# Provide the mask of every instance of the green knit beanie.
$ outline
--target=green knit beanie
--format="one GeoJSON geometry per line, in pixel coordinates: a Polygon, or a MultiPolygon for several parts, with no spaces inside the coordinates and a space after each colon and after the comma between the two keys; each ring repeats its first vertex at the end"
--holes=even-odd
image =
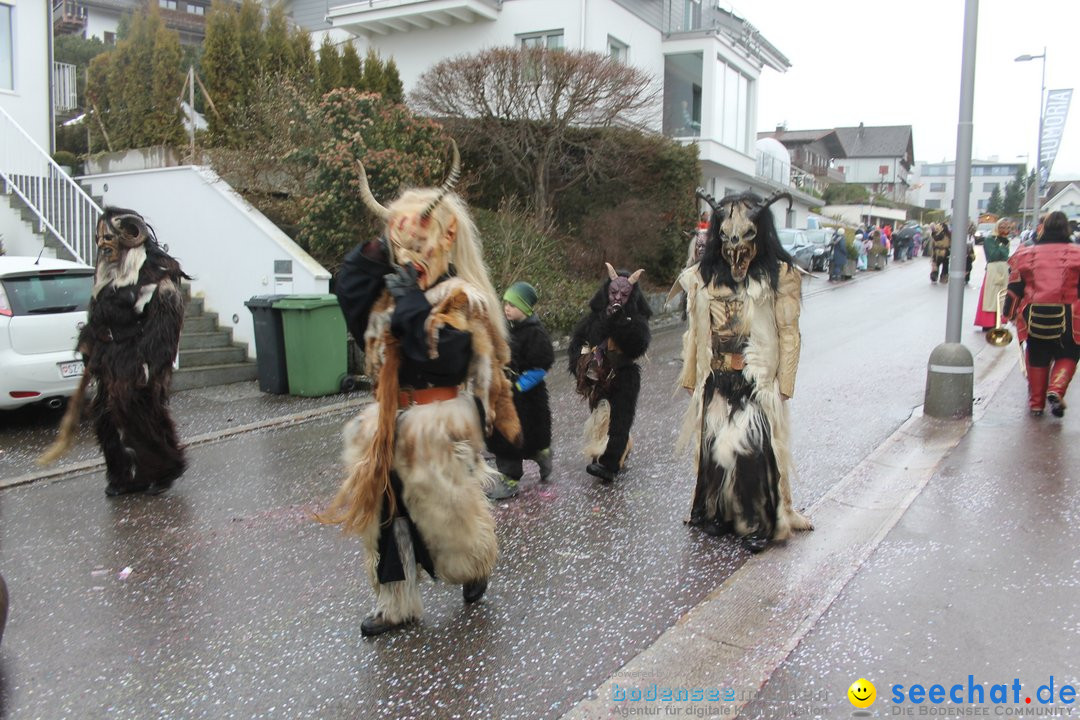
{"type": "Polygon", "coordinates": [[[533,286],[526,282],[520,281],[511,285],[505,292],[503,297],[504,301],[519,309],[524,315],[529,316],[533,315],[533,307],[538,299],[537,291],[533,286]]]}

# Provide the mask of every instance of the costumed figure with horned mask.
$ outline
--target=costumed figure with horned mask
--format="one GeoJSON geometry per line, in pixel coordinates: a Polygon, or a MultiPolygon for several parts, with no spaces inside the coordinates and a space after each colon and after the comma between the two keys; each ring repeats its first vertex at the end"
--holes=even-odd
{"type": "Polygon", "coordinates": [[[790,256],[781,246],[768,205],[790,195],[781,192],[765,200],[750,192],[727,196],[718,202],[700,190],[698,195],[713,207],[708,240],[701,262],[683,271],[678,281],[688,297],[688,328],[683,337],[683,368],[679,382],[693,396],[680,433],[679,447],[693,447],[696,463],[696,480],[689,523],[711,535],[734,533],[751,553],[764,549],[769,542],[787,539],[792,531],[812,529],[810,521],[793,508],[790,484],[793,475],[787,401],[793,395],[801,341],[799,327],[801,278],[790,256]]]}
{"type": "Polygon", "coordinates": [[[97,386],[90,406],[95,429],[106,463],[106,495],[115,496],[137,492],[157,494],[167,491],[187,466],[168,407],[169,388],[181,333],[185,307],[180,280],[190,278],[158,243],[154,232],[141,215],[131,210],[107,207],[96,226],[97,264],[87,322],[78,338],[77,350],[83,355],[85,367],[83,378],[67,408],[56,443],[38,460],[44,465],[56,459],[70,446],[89,384],[97,386]]]}
{"type": "Polygon", "coordinates": [[[452,170],[440,188],[406,190],[386,208],[372,196],[363,167],[358,167],[360,194],[370,211],[385,223],[384,237],[360,245],[347,255],[334,288],[352,335],[364,338],[367,373],[374,380],[375,401],[344,427],[344,460],[349,474],[321,520],[342,525],[345,532],[361,536],[366,552],[367,571],[375,592],[375,609],[361,624],[362,635],[377,635],[422,617],[422,603],[418,584],[421,572],[462,587],[466,604],[481,599],[498,555],[495,528],[485,490],[494,479],[482,456],[484,437],[497,428],[503,437],[519,445],[521,432],[504,368],[510,359],[500,304],[483,263],[478,234],[464,202],[452,190],[460,171],[460,160],[454,144],[452,170]]]}
{"type": "Polygon", "coordinates": [[[606,262],[607,278],[590,301],[588,314],[576,326],[568,347],[569,372],[576,377],[576,389],[588,402],[590,414],[585,426],[585,455],[590,461],[585,470],[605,483],[612,482],[623,467],[632,446],[630,431],[633,424],[641,381],[640,368],[636,362],[647,352],[651,336],[647,320],[653,313],[637,283],[644,271],[640,269],[633,273],[619,272],[606,262]]]}

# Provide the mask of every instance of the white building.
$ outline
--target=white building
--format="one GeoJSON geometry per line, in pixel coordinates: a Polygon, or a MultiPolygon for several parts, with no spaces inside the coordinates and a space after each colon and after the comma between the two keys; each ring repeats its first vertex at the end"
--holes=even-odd
{"type": "MultiPolygon", "coordinates": [[[[955,194],[955,161],[936,163],[917,162],[913,176],[912,203],[930,209],[944,209],[947,216],[953,215],[953,202],[955,194]]],[[[1023,163],[1003,163],[995,161],[972,160],[972,169],[968,217],[973,220],[986,211],[990,197],[995,186],[1004,198],[1006,184],[1014,180],[1018,171],[1027,171],[1023,163]]]]}
{"type": "Polygon", "coordinates": [[[407,92],[424,72],[441,60],[495,46],[541,46],[606,53],[650,73],[663,91],[648,126],[653,130],[698,147],[705,189],[716,197],[749,189],[764,195],[781,188],[793,192],[797,206],[780,224],[800,227],[816,199],[790,186],[790,179],[771,181],[759,173],[759,152],[755,149],[758,79],[765,69],[784,73],[790,64],[749,22],[702,0],[359,0],[283,0],[288,14],[302,27],[313,32],[317,44],[325,32],[338,41],[353,41],[362,55],[369,47],[395,60],[407,92]]]}
{"type": "MultiPolygon", "coordinates": [[[[148,0],[49,0],[55,6],[53,24],[56,34],[76,34],[88,39],[94,36],[108,44],[114,44],[121,18],[134,12],[148,0]]],[[[149,0],[157,5],[165,26],[176,31],[182,44],[197,45],[201,43],[205,34],[205,17],[211,6],[211,0],[149,0]]]]}

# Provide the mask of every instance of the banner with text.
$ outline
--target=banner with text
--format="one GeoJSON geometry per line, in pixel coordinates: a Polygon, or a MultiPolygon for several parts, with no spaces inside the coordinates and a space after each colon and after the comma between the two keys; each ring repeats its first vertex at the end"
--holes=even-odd
{"type": "Polygon", "coordinates": [[[1052,167],[1061,143],[1073,89],[1066,89],[1050,90],[1047,95],[1043,119],[1040,143],[1039,174],[1039,190],[1040,196],[1044,193],[1052,167]]]}

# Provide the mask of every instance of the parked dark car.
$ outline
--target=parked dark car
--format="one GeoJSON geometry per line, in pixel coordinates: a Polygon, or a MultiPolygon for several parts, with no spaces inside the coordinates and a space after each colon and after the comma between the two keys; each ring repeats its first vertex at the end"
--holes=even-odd
{"type": "Polygon", "coordinates": [[[831,242],[834,235],[834,230],[830,228],[824,228],[804,231],[813,251],[810,262],[810,270],[815,271],[828,272],[831,258],[831,242]]]}
{"type": "Polygon", "coordinates": [[[804,230],[786,228],[778,230],[779,239],[784,249],[791,255],[798,266],[807,271],[811,271],[814,253],[814,247],[810,242],[804,230]]]}

